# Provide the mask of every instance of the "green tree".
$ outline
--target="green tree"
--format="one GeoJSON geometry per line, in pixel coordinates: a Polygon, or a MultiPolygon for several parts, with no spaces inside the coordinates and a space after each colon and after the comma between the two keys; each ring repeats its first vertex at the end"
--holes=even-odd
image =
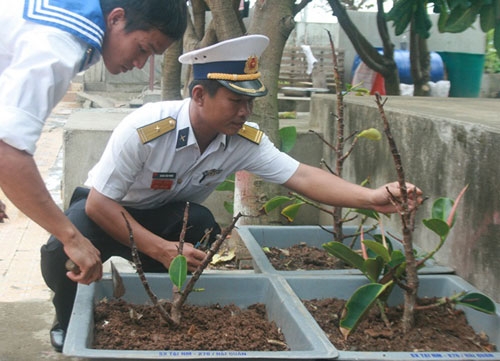
{"type": "Polygon", "coordinates": [[[392,21],[396,35],[401,35],[409,26],[410,30],[410,53],[411,71],[415,86],[415,95],[428,95],[429,90],[427,86],[430,70],[430,58],[427,43],[432,25],[429,14],[428,8],[432,6],[435,13],[439,13],[438,26],[439,32],[460,33],[471,27],[479,17],[481,30],[486,33],[493,30],[493,44],[499,55],[500,43],[500,0],[397,0],[387,15],[386,20],[392,21]]]}

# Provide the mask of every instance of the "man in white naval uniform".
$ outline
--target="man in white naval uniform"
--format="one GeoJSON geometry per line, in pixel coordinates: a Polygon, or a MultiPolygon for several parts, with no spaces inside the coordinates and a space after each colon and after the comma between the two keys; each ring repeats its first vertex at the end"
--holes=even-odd
{"type": "MultiPolygon", "coordinates": [[[[145,271],[167,271],[171,261],[176,255],[185,204],[190,201],[188,226],[183,254],[187,257],[189,270],[193,271],[204,259],[206,253],[195,247],[208,229],[212,230],[210,242],[220,230],[210,211],[199,204],[230,174],[243,169],[258,175],[267,181],[278,183],[322,203],[347,207],[372,209],[382,212],[394,212],[386,187],[395,195],[399,194],[398,183],[392,183],[374,190],[355,185],[320,169],[302,164],[276,148],[264,133],[245,121],[251,116],[254,97],[266,95],[267,91],[259,78],[258,59],[270,40],[262,35],[250,35],[226,41],[182,55],[179,59],[182,63],[193,64],[194,79],[190,86],[190,98],[180,101],[168,101],[148,104],[128,115],[115,129],[100,160],[89,173],[86,190],[79,190],[68,210],[68,216],[80,230],[100,250],[103,261],[116,254],[131,260],[129,233],[122,214],[129,219],[145,271]]],[[[67,324],[75,296],[76,284],[64,276],[65,255],[57,239],[53,236],[42,250],[42,271],[49,287],[55,292],[54,303],[60,324],[67,324]]]]}
{"type": "Polygon", "coordinates": [[[68,272],[67,276],[73,281],[88,284],[102,277],[102,265],[99,252],[67,218],[54,202],[46,188],[33,159],[36,145],[47,117],[66,92],[74,76],[102,58],[107,69],[114,74],[128,71],[135,67],[142,68],[151,54],[161,54],[176,40],[182,37],[187,23],[186,0],[87,0],[83,1],[67,0],[17,0],[0,2],[0,187],[14,205],[63,243],[65,252],[79,267],[81,273],[68,272]]]}

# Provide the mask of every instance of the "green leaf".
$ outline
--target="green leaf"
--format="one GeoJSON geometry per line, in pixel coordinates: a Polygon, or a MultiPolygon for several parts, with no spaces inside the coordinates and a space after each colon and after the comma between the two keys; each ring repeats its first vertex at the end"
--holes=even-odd
{"type": "Polygon", "coordinates": [[[262,208],[265,212],[266,214],[275,209],[293,200],[294,199],[289,197],[283,196],[276,196],[271,199],[264,204],[262,208]]]}
{"type": "Polygon", "coordinates": [[[355,268],[364,272],[364,261],[363,257],[358,254],[348,247],[341,243],[336,241],[332,241],[322,245],[325,250],[332,255],[342,260],[350,265],[355,268]]]}
{"type": "Polygon", "coordinates": [[[385,248],[382,244],[376,241],[370,240],[364,240],[363,243],[371,250],[377,255],[381,257],[386,263],[390,262],[391,258],[389,252],[389,250],[385,248]]]}
{"type": "Polygon", "coordinates": [[[448,5],[448,4],[447,0],[435,0],[435,4],[436,3],[439,10],[438,29],[440,33],[445,32],[445,26],[451,11],[448,5]]]}
{"type": "Polygon", "coordinates": [[[437,219],[439,219],[445,222],[446,222],[449,214],[450,214],[451,210],[453,207],[454,201],[451,199],[442,197],[435,200],[432,207],[432,218],[437,219]]]}
{"type": "Polygon", "coordinates": [[[487,32],[495,27],[495,22],[496,18],[495,11],[495,6],[492,4],[487,4],[482,7],[480,11],[480,26],[482,31],[486,33],[487,32]]]}
{"type": "Polygon", "coordinates": [[[181,289],[187,277],[187,261],[186,257],[182,255],[177,255],[173,260],[170,265],[169,270],[169,275],[171,280],[174,285],[181,289]]]}
{"type": "Polygon", "coordinates": [[[495,29],[493,36],[493,40],[494,46],[497,52],[497,55],[500,54],[500,21],[496,24],[495,29]]]}
{"type": "Polygon", "coordinates": [[[474,293],[466,293],[462,298],[457,299],[456,303],[472,308],[484,313],[493,314],[496,312],[496,307],[494,302],[488,297],[482,294],[473,292],[474,293]]]}
{"type": "Polygon", "coordinates": [[[229,214],[233,215],[234,213],[234,202],[232,202],[224,201],[223,205],[225,209],[229,214]]]}
{"type": "Polygon", "coordinates": [[[393,25],[395,29],[395,35],[401,35],[405,31],[413,17],[416,9],[416,5],[415,0],[398,0],[394,5],[391,10],[387,13],[386,18],[387,21],[393,21],[393,25]]]}
{"type": "Polygon", "coordinates": [[[296,217],[299,210],[301,206],[306,203],[300,201],[298,202],[293,204],[286,207],[282,210],[281,214],[286,217],[289,222],[293,222],[296,217]]]}
{"type": "Polygon", "coordinates": [[[354,212],[363,215],[367,217],[378,221],[380,218],[380,216],[378,212],[377,211],[360,209],[355,209],[354,212]]]}
{"type": "Polygon", "coordinates": [[[284,112],[279,112],[278,115],[279,119],[296,119],[297,117],[297,112],[295,111],[282,111],[284,112]]]}
{"type": "Polygon", "coordinates": [[[296,126],[290,126],[288,127],[284,127],[279,129],[279,133],[281,141],[281,151],[288,153],[294,146],[296,142],[297,136],[296,126]]]}
{"type": "Polygon", "coordinates": [[[355,292],[346,303],[343,315],[340,322],[340,330],[346,339],[352,331],[354,331],[358,324],[377,299],[391,283],[384,285],[376,283],[372,283],[361,286],[355,292]]]}
{"type": "Polygon", "coordinates": [[[444,32],[457,33],[462,32],[466,30],[471,27],[480,11],[482,5],[481,2],[477,1],[466,7],[456,6],[452,8],[444,27],[444,32]]]}
{"type": "Polygon", "coordinates": [[[362,131],[356,136],[359,138],[365,138],[371,140],[375,140],[377,141],[381,139],[382,137],[381,132],[374,128],[370,128],[362,131]]]}
{"type": "Polygon", "coordinates": [[[441,220],[442,219],[431,218],[433,219],[426,219],[422,220],[423,224],[432,231],[442,238],[444,238],[448,235],[450,228],[446,222],[441,220]]]}
{"type": "MultiPolygon", "coordinates": [[[[389,253],[391,253],[393,250],[393,244],[394,240],[393,240],[388,236],[386,234],[385,239],[385,241],[387,245],[389,253]]],[[[383,243],[382,234],[374,234],[370,236],[372,236],[374,240],[383,245],[383,243]]]]}
{"type": "Polygon", "coordinates": [[[426,2],[422,1],[419,1],[414,15],[415,29],[417,34],[418,34],[425,39],[429,38],[430,34],[430,28],[432,27],[432,23],[428,14],[426,6],[426,2]]]}
{"type": "Polygon", "coordinates": [[[405,262],[406,259],[402,251],[398,250],[394,250],[391,254],[391,259],[389,263],[388,264],[389,267],[393,268],[400,265],[405,262]]]}
{"type": "Polygon", "coordinates": [[[377,282],[380,275],[384,267],[384,262],[382,258],[381,257],[377,257],[375,258],[369,258],[364,261],[364,264],[365,274],[369,279],[372,282],[377,282]]]}
{"type": "Polygon", "coordinates": [[[236,175],[232,174],[226,178],[225,181],[218,185],[215,189],[215,190],[220,191],[230,191],[234,192],[235,188],[235,176],[236,175]]]}

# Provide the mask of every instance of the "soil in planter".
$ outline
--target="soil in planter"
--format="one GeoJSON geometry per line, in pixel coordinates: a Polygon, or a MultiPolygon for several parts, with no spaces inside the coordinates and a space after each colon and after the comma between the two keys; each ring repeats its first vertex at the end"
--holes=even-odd
{"type": "MultiPolygon", "coordinates": [[[[386,311],[392,328],[387,328],[380,318],[377,307],[373,307],[367,316],[346,341],[338,329],[339,315],[346,301],[333,298],[326,299],[303,301],[306,307],[311,313],[315,319],[337,349],[347,351],[366,351],[415,352],[419,351],[484,352],[491,352],[496,351],[495,345],[490,344],[486,334],[476,334],[473,328],[468,324],[464,313],[448,305],[423,311],[416,311],[416,325],[410,333],[403,334],[400,321],[403,311],[402,307],[391,307],[386,311]]],[[[430,304],[430,299],[419,300],[419,304],[430,304]]]]}
{"type": "MultiPolygon", "coordinates": [[[[261,304],[252,305],[245,309],[241,309],[233,305],[221,306],[217,305],[209,306],[196,306],[187,304],[183,306],[181,325],[177,328],[171,327],[161,318],[157,309],[150,305],[132,305],[122,300],[106,300],[97,304],[94,313],[95,320],[94,331],[94,349],[141,350],[189,350],[250,351],[284,351],[288,349],[283,336],[275,323],[267,320],[266,315],[265,305],[261,304]]],[[[165,308],[169,311],[169,304],[165,304],[165,308]]]]}
{"type": "Polygon", "coordinates": [[[325,250],[309,246],[305,243],[300,243],[287,248],[268,247],[265,253],[271,263],[276,270],[284,271],[307,270],[347,269],[352,268],[337,258],[328,254],[325,250]]]}

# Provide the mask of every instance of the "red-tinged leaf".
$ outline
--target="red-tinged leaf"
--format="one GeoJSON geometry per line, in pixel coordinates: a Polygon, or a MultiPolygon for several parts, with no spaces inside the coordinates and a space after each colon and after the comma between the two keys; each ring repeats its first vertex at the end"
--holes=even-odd
{"type": "Polygon", "coordinates": [[[468,185],[466,185],[461,191],[457,197],[454,203],[447,220],[447,223],[450,228],[453,226],[455,213],[459,203],[468,187],[468,185]]]}

